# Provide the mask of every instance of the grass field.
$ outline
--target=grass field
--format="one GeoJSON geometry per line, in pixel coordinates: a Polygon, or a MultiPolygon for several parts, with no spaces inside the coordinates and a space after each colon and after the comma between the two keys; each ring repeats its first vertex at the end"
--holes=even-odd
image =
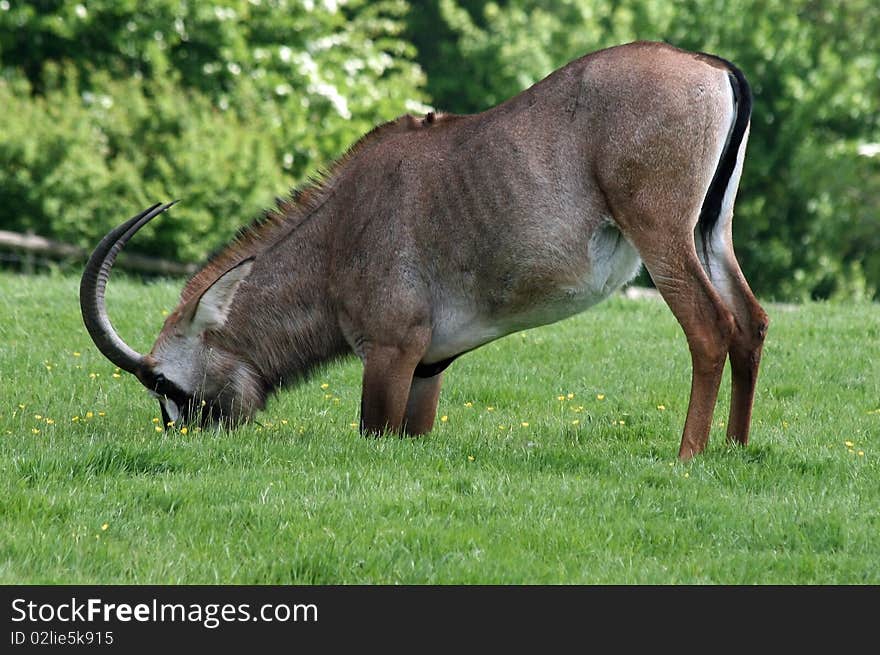
{"type": "MultiPolygon", "coordinates": [[[[723,441],[730,378],[726,375],[709,449],[687,465],[676,460],[690,382],[689,355],[678,325],[662,301],[615,298],[576,318],[502,339],[458,360],[446,375],[436,430],[422,439],[363,439],[357,432],[360,366],[355,359],[327,368],[303,386],[273,397],[259,422],[231,433],[159,431],[158,406],[131,375],[119,374],[93,347],[78,316],[78,279],[62,276],[21,277],[0,273],[0,388],[0,583],[237,583],[341,583],[880,584],[880,307],[873,305],[767,306],[771,316],[749,448],[728,448],[723,441]]],[[[121,277],[111,282],[107,300],[114,325],[132,346],[146,352],[177,295],[180,282],[144,285],[121,277]]]]}

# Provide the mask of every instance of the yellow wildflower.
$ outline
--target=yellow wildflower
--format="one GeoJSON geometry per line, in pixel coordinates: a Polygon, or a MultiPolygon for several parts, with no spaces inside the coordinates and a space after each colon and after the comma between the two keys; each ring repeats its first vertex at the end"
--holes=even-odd
{"type": "Polygon", "coordinates": [[[473,403],[469,401],[465,403],[464,402],[464,406],[469,408],[472,407],[473,407],[473,403]]]}
{"type": "Polygon", "coordinates": [[[475,457],[471,455],[468,455],[467,458],[469,462],[471,462],[475,461],[475,457]]]}
{"type": "Polygon", "coordinates": [[[852,448],[854,445],[855,444],[851,441],[848,440],[844,442],[845,446],[849,447],[847,448],[852,448]]]}
{"type": "Polygon", "coordinates": [[[180,433],[184,435],[186,435],[188,431],[188,427],[184,426],[180,428],[180,433]]]}
{"type": "Polygon", "coordinates": [[[109,525],[108,523],[103,523],[101,526],[101,530],[104,531],[105,531],[108,529],[109,525]]]}
{"type": "Polygon", "coordinates": [[[155,428],[154,428],[156,432],[162,432],[162,427],[157,425],[155,428]]]}
{"type": "Polygon", "coordinates": [[[325,382],[320,385],[320,388],[325,390],[329,388],[330,384],[325,382]]]}
{"type": "Polygon", "coordinates": [[[566,396],[567,399],[569,400],[573,399],[575,394],[573,393],[568,393],[566,396]]]}
{"type": "Polygon", "coordinates": [[[577,420],[573,420],[571,424],[575,426],[579,425],[580,421],[580,420],[575,419],[577,420]]]}
{"type": "Polygon", "coordinates": [[[87,411],[85,415],[86,418],[89,419],[93,418],[94,415],[92,411],[87,411]]]}
{"type": "Polygon", "coordinates": [[[152,420],[153,423],[155,424],[159,423],[159,420],[161,420],[157,417],[153,417],[152,420]]]}
{"type": "Polygon", "coordinates": [[[596,398],[601,401],[605,399],[605,394],[597,394],[596,398]]]}
{"type": "Polygon", "coordinates": [[[529,423],[527,422],[522,422],[521,425],[523,427],[528,427],[529,425],[529,423]]]}
{"type": "Polygon", "coordinates": [[[448,420],[448,415],[443,415],[440,420],[442,421],[440,422],[447,422],[448,420]]]}
{"type": "Polygon", "coordinates": [[[656,406],[659,411],[665,411],[666,408],[665,405],[661,404],[656,406]]]}

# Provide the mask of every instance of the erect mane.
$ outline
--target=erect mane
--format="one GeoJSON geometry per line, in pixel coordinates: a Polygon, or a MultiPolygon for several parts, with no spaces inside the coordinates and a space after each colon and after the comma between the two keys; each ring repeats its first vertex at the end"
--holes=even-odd
{"type": "Polygon", "coordinates": [[[180,296],[181,306],[201,296],[220,276],[244,260],[256,255],[289,234],[307,220],[330,196],[340,172],[358,153],[387,135],[425,129],[456,117],[452,115],[430,112],[423,119],[407,114],[375,127],[356,142],[337,160],[310,178],[303,186],[293,190],[287,198],[276,198],[276,207],[265,211],[253,223],[240,229],[231,241],[209,257],[206,263],[186,284],[180,296]]]}

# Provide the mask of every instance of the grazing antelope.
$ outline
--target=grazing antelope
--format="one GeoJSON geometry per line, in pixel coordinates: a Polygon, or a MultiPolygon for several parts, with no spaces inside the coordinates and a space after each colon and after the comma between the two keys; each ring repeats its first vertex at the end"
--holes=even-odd
{"type": "Polygon", "coordinates": [[[85,325],[99,350],[118,367],[134,374],[160,402],[163,420],[232,426],[253,417],[273,390],[301,379],[320,364],[354,351],[363,363],[361,429],[363,433],[398,432],[417,435],[433,429],[443,371],[457,356],[516,331],[554,322],[589,308],[633,278],[642,262],[685,332],[692,359],[692,388],[678,457],[687,459],[705,448],[725,360],[729,356],[733,374],[727,440],[747,444],[757,374],[768,318],[750,290],[733,253],[731,222],[749,129],[751,94],[743,74],[731,63],[711,55],[688,53],[665,44],[640,42],[599,51],[572,62],[506,102],[476,115],[427,114],[423,119],[407,115],[370,131],[315,184],[270,211],[212,259],[190,280],[148,355],[135,352],[114,331],[105,309],[105,289],[116,255],[140,228],[172,205],[155,205],[109,232],[93,253],[82,276],[81,305],[85,325]]]}

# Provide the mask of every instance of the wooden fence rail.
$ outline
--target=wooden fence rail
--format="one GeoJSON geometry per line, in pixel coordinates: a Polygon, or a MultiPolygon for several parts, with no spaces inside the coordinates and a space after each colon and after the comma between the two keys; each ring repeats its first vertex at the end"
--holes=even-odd
{"type": "MultiPolygon", "coordinates": [[[[33,234],[22,234],[8,231],[0,230],[0,249],[10,250],[33,255],[37,254],[55,259],[80,260],[85,261],[90,253],[81,247],[55,241],[33,234]]],[[[135,254],[122,252],[119,257],[117,265],[121,268],[134,271],[159,275],[184,276],[193,274],[197,267],[193,264],[186,264],[135,254]]]]}

